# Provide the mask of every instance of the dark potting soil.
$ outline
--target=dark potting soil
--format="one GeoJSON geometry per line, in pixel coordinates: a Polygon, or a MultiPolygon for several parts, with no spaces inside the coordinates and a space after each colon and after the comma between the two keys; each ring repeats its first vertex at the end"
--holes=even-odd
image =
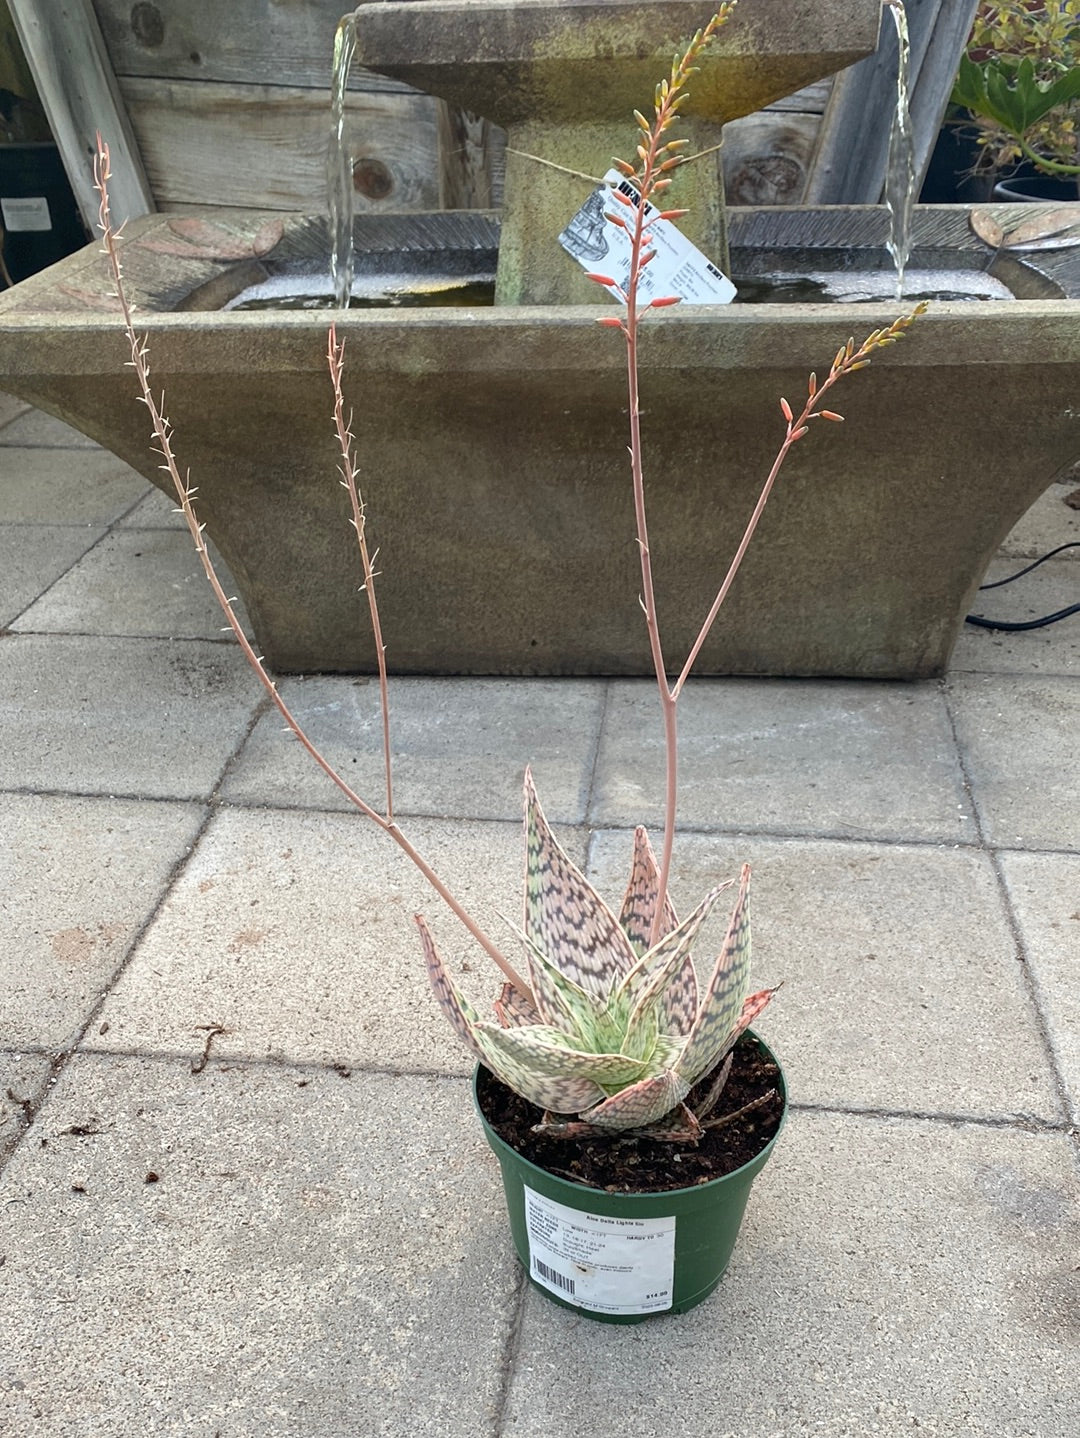
{"type": "MultiPolygon", "coordinates": [[[[659,1192],[696,1186],[729,1174],[755,1158],[777,1133],[783,1116],[779,1069],[752,1038],[742,1038],[736,1046],[731,1072],[710,1119],[724,1118],[774,1089],[774,1097],[723,1126],[708,1127],[698,1144],[666,1142],[619,1133],[582,1139],[545,1136],[531,1132],[542,1117],[542,1111],[519,1096],[481,1066],[476,1087],[481,1111],[498,1136],[523,1157],[556,1176],[610,1192],[659,1192]]],[[[709,1082],[706,1077],[691,1091],[686,1103],[692,1108],[703,1099],[709,1082]]]]}

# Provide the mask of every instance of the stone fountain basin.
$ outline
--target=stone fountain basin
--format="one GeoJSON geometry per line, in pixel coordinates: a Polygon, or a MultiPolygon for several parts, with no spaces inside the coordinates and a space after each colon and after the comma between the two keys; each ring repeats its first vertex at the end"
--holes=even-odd
{"type": "MultiPolygon", "coordinates": [[[[628,468],[624,352],[619,335],[598,328],[595,306],[349,312],[338,320],[347,344],[347,386],[372,537],[380,550],[380,598],[389,663],[396,672],[495,674],[648,674],[651,668],[642,618],[628,468]]],[[[1019,300],[999,303],[942,303],[835,395],[847,425],[818,424],[792,454],[742,571],[698,666],[698,673],[916,678],[940,674],[989,561],[1005,534],[1080,447],[1080,311],[1074,250],[997,260],[1019,300]]],[[[198,488],[201,516],[232,571],[262,650],[277,671],[371,671],[374,658],[330,420],[325,312],[221,312],[226,300],[272,266],[303,262],[321,240],[318,223],[292,216],[269,255],[235,259],[267,217],[219,213],[220,257],[209,234],[196,243],[160,214],[131,225],[124,246],[126,275],[151,347],[155,387],[165,386],[179,454],[198,488]]],[[[777,399],[801,400],[809,370],[824,376],[839,343],[889,323],[905,306],[894,303],[672,309],[649,317],[641,347],[646,473],[658,597],[668,658],[679,665],[723,575],[784,431],[777,399]]],[[[0,386],[71,423],[162,486],[100,256],[91,246],[0,298],[0,386]]],[[[852,266],[881,250],[883,211],[733,211],[734,257],[780,267],[831,251],[852,266]]],[[[492,215],[446,215],[358,220],[357,246],[372,253],[407,247],[411,224],[431,243],[489,251],[498,232],[492,215]]],[[[994,257],[971,233],[962,207],[917,211],[916,251],[978,269],[994,257]]]]}

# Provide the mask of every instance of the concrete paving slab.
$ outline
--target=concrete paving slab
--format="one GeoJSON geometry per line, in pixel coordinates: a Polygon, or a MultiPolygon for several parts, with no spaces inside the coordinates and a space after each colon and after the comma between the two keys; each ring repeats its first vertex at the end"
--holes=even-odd
{"type": "MultiPolygon", "coordinates": [[[[8,523],[91,525],[109,524],[135,504],[150,487],[145,479],[116,457],[104,451],[38,449],[0,446],[0,491],[3,497],[3,520],[8,523]]],[[[19,420],[0,434],[0,440],[23,421],[19,420]]]]}
{"type": "MultiPolygon", "coordinates": [[[[936,684],[905,685],[729,680],[689,684],[679,705],[681,821],[689,827],[881,838],[963,841],[975,835],[943,699],[936,684]]],[[[647,681],[621,681],[611,684],[590,818],[596,825],[658,824],[663,800],[662,729],[654,684],[647,681]]]]}
{"type": "Polygon", "coordinates": [[[29,1110],[38,1100],[48,1082],[52,1061],[49,1055],[0,1052],[0,1167],[26,1131],[29,1110]]]}
{"type": "MultiPolygon", "coordinates": [[[[213,1039],[213,1055],[374,1065],[416,1072],[469,1073],[473,1059],[443,1017],[428,986],[413,913],[424,913],[456,981],[477,1006],[487,1013],[503,982],[496,968],[392,843],[358,815],[226,810],[216,816],[101,1012],[110,1029],[94,1043],[104,1050],[180,1054],[195,1060],[203,1050],[209,1025],[228,1030],[213,1039]]],[[[403,825],[409,837],[515,966],[525,965],[514,934],[500,915],[521,919],[523,858],[520,825],[415,820],[403,825]]],[[[582,855],[583,835],[563,831],[569,852],[582,855]]]]}
{"type": "Polygon", "coordinates": [[[503,1429],[517,1438],[613,1438],[631,1426],[640,1438],[709,1433],[721,1438],[895,1438],[915,1431],[943,1438],[1066,1438],[1080,1430],[1078,1302],[1076,1168],[1065,1137],[987,1128],[802,1113],[793,1116],[772,1160],[756,1182],[732,1265],[715,1294],[692,1313],[623,1328],[585,1321],[528,1292],[503,1429]]]}
{"type": "MultiPolygon", "coordinates": [[[[7,392],[0,392],[0,429],[2,429],[15,419],[29,411],[30,406],[7,392]]],[[[0,438],[0,443],[4,442],[0,438]]]]}
{"type": "Polygon", "coordinates": [[[107,531],[103,525],[74,528],[60,525],[0,524],[0,626],[8,625],[29,606],[80,558],[107,531]]]}
{"type": "Polygon", "coordinates": [[[97,443],[78,430],[42,411],[28,407],[26,412],[19,416],[0,433],[0,444],[26,445],[31,447],[100,449],[97,443]]]}
{"type": "Polygon", "coordinates": [[[1080,1124],[1080,855],[1003,853],[1000,860],[1010,901],[1015,911],[1037,995],[1055,1056],[1064,1080],[1074,1121],[1080,1124]]]}
{"type": "MultiPolygon", "coordinates": [[[[986,857],[967,851],[915,847],[728,838],[683,834],[676,844],[672,889],[680,915],[686,914],[714,882],[737,873],[743,860],[753,865],[754,988],[784,985],[757,1025],[783,1061],[793,1094],[803,1103],[925,1114],[1060,1119],[1057,1091],[994,873],[986,857]]],[[[618,903],[628,874],[631,835],[606,832],[593,837],[589,874],[603,894],[618,903]]],[[[696,947],[701,967],[712,965],[731,909],[722,898],[714,927],[696,947]]]]}
{"type": "Polygon", "coordinates": [[[357,1434],[476,1438],[491,1434],[517,1288],[495,1165],[485,1152],[464,1082],[364,1074],[347,1081],[328,1071],[213,1067],[194,1078],[184,1064],[76,1057],[4,1176],[0,1197],[0,1252],[6,1257],[0,1321],[0,1430],[43,1438],[115,1438],[122,1434],[220,1434],[224,1438],[337,1438],[357,1434]]]}
{"type": "Polygon", "coordinates": [[[122,962],[137,931],[154,910],[172,872],[194,840],[204,812],[198,805],[0,794],[0,825],[6,841],[0,852],[0,890],[4,895],[4,922],[0,929],[0,1048],[62,1050],[73,1041],[122,962]]]}
{"type": "MultiPolygon", "coordinates": [[[[1046,627],[1024,631],[992,631],[967,624],[963,625],[950,662],[950,672],[970,671],[990,673],[1041,673],[1080,676],[1080,611],[1046,627]]],[[[972,612],[998,620],[1024,623],[1042,618],[1080,603],[1080,563],[1063,558],[1049,561],[1015,582],[979,595],[972,612]]],[[[1023,565],[1014,560],[995,560],[985,577],[987,582],[1002,580],[1016,573],[1023,565]]]]}
{"type": "Polygon", "coordinates": [[[150,487],[145,497],[136,504],[134,508],[117,521],[118,528],[134,527],[141,528],[176,529],[187,531],[186,521],[179,510],[175,499],[154,487],[150,487]]]}
{"type": "MultiPolygon", "coordinates": [[[[1006,538],[1000,550],[1001,556],[1034,559],[1067,542],[1080,542],[1080,511],[1067,505],[1064,500],[1076,490],[1080,477],[1074,474],[1058,483],[1052,484],[1027,512],[1006,538]]],[[[1080,561],[1080,549],[1067,551],[1067,555],[1074,562],[1080,561]]]]}
{"type": "Polygon", "coordinates": [[[1076,740],[1080,727],[1080,681],[1070,677],[972,676],[957,674],[948,680],[947,693],[955,721],[957,737],[984,832],[991,843],[1002,847],[1080,849],[1080,768],[1077,764],[1076,740]]]}
{"type": "Polygon", "coordinates": [[[9,634],[0,641],[0,723],[6,740],[0,752],[0,789],[38,789],[182,799],[207,798],[244,733],[263,695],[237,648],[226,644],[87,636],[9,634]]]}
{"type": "MultiPolygon", "coordinates": [[[[81,563],[76,565],[21,617],[15,629],[29,632],[131,635],[235,641],[221,631],[225,622],[187,531],[132,529],[113,532],[81,563]]],[[[228,571],[214,553],[220,579],[229,595],[236,593],[228,571]]],[[[243,605],[237,605],[243,622],[243,605]]]]}
{"type": "MultiPolygon", "coordinates": [[[[390,678],[391,744],[394,760],[395,811],[400,814],[516,819],[522,815],[522,783],[525,765],[530,762],[545,811],[552,822],[583,822],[604,706],[606,680],[407,679],[390,678]]],[[[317,746],[361,794],[381,804],[385,788],[380,697],[376,678],[328,676],[282,680],[278,690],[317,746]]],[[[346,808],[349,802],[336,790],[312,781],[313,766],[274,712],[259,722],[227,780],[222,794],[237,801],[346,808]]]]}

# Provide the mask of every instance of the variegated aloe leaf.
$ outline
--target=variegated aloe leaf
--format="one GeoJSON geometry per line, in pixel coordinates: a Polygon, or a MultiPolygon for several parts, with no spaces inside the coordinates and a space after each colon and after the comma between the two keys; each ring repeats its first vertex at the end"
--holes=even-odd
{"type": "MultiPolygon", "coordinates": [[[[619,978],[632,966],[636,955],[610,909],[562,850],[549,829],[538,800],[529,770],[525,773],[525,835],[526,857],[524,927],[526,935],[560,972],[594,997],[605,998],[619,978]]],[[[537,1002],[543,1009],[543,1000],[537,994],[537,1002]]]]}
{"type": "Polygon", "coordinates": [[[725,939],[678,1065],[678,1071],[690,1086],[715,1065],[725,1048],[725,1043],[734,1028],[742,1008],[749,982],[750,953],[749,866],[743,865],[738,896],[725,939]]]}
{"type": "MultiPolygon", "coordinates": [[[[632,1007],[627,1027],[634,1025],[636,1012],[653,1006],[674,982],[682,982],[685,963],[689,961],[692,969],[691,949],[701,927],[721,893],[732,885],[727,880],[709,892],[688,918],[671,931],[643,956],[620,983],[613,998],[614,1005],[627,1001],[632,1007]]],[[[682,1006],[690,996],[688,992],[675,1006],[665,1006],[664,1012],[674,1023],[684,1025],[673,1030],[684,1036],[688,1034],[696,1013],[696,1005],[688,1020],[682,1006]]],[[[692,991],[696,997],[696,977],[692,991]]]]}
{"type": "Polygon", "coordinates": [[[578,1113],[604,1098],[604,1090],[593,1080],[571,1072],[569,1066],[556,1066],[550,1072],[543,1057],[539,1059],[540,1067],[533,1065],[538,1056],[525,1045],[506,1042],[534,1032],[529,1028],[504,1029],[492,1024],[478,1024],[475,1031],[475,1039],[481,1050],[482,1062],[504,1083],[525,1099],[541,1108],[560,1113],[578,1113]]]}
{"type": "Polygon", "coordinates": [[[586,1122],[598,1127],[617,1130],[636,1129],[660,1120],[685,1098],[691,1088],[676,1071],[666,1070],[661,1073],[632,1084],[593,1108],[589,1109],[580,1115],[586,1122]]]}
{"type": "Polygon", "coordinates": [[[543,1025],[507,1029],[481,1021],[474,1029],[475,1040],[487,1050],[489,1045],[504,1058],[528,1068],[531,1073],[542,1076],[562,1075],[590,1080],[603,1087],[618,1087],[637,1081],[646,1071],[646,1063],[617,1053],[597,1053],[576,1048],[560,1030],[543,1025]]]}
{"type": "Polygon", "coordinates": [[[603,1006],[576,983],[561,972],[526,934],[515,930],[526,950],[528,971],[536,1006],[543,1021],[573,1037],[590,1037],[594,1034],[603,1006]]]}
{"type": "Polygon", "coordinates": [[[483,1060],[484,1054],[475,1037],[474,1027],[479,1021],[479,1015],[458,992],[447,972],[423,916],[415,913],[414,918],[420,933],[430,983],[441,1008],[456,1032],[478,1059],[483,1060]]]}
{"type": "Polygon", "coordinates": [[[502,1027],[507,1028],[530,1024],[538,1024],[542,1022],[541,1015],[531,1000],[527,998],[510,982],[504,984],[494,1004],[494,1009],[502,1027]]]}
{"type": "MultiPolygon", "coordinates": [[[[635,952],[640,958],[652,946],[651,932],[655,914],[660,873],[645,827],[639,825],[635,830],[633,859],[631,874],[619,915],[619,923],[635,952]]],[[[658,940],[675,928],[678,922],[670,899],[666,894],[663,917],[658,934],[658,940]]]]}

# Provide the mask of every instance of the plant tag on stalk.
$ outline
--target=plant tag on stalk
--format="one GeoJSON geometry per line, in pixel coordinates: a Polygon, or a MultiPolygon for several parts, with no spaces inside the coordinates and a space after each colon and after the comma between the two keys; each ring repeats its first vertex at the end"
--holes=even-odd
{"type": "MultiPolygon", "coordinates": [[[[655,218],[649,231],[648,246],[656,256],[639,274],[639,294],[643,302],[675,295],[688,304],[728,304],[738,293],[732,281],[684,236],[672,221],[655,218]]],[[[613,168],[604,177],[604,185],[593,192],[558,237],[560,245],[589,272],[599,272],[612,278],[624,291],[630,279],[631,235],[605,219],[607,213],[624,213],[629,221],[633,212],[613,199],[610,190],[615,188],[636,204],[639,198],[637,190],[613,168]]],[[[647,202],[646,219],[661,213],[647,202]]],[[[614,299],[620,299],[617,290],[607,287],[614,299]]]]}
{"type": "Polygon", "coordinates": [[[672,1307],[676,1216],[647,1219],[627,1219],[581,1212],[554,1201],[524,1186],[524,1194],[531,1277],[550,1292],[584,1310],[613,1315],[637,1315],[664,1311],[672,1307]]]}

